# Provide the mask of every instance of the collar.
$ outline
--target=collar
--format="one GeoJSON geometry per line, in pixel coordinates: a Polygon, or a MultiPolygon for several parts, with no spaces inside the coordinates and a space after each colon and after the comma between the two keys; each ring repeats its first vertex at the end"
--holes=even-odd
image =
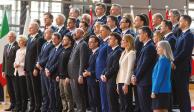
{"type": "Polygon", "coordinates": [[[170,32],[166,34],[165,33],[164,38],[166,38],[171,34],[173,33],[171,32],[170,32]]]}
{"type": "Polygon", "coordinates": [[[58,28],[58,32],[65,26],[63,25],[59,26],[57,26],[58,28]]]}
{"type": "Polygon", "coordinates": [[[98,47],[94,49],[92,51],[93,54],[100,48],[98,47]]]}
{"type": "Polygon", "coordinates": [[[190,29],[188,28],[182,31],[182,33],[184,33],[188,31],[190,29]]]}
{"type": "Polygon", "coordinates": [[[177,23],[173,24],[173,27],[176,27],[178,25],[178,21],[177,23]]]}
{"type": "Polygon", "coordinates": [[[33,35],[30,35],[30,37],[34,39],[38,33],[37,33],[33,35]]]}
{"type": "Polygon", "coordinates": [[[51,43],[52,39],[48,40],[47,39],[47,43],[51,43]]]}
{"type": "Polygon", "coordinates": [[[105,14],[99,17],[96,18],[99,19],[99,20],[103,18],[105,15],[105,14]]]}
{"type": "Polygon", "coordinates": [[[116,45],[116,46],[112,48],[113,52],[119,45],[116,45]]]}
{"type": "Polygon", "coordinates": [[[111,29],[112,32],[116,29],[118,28],[116,27],[115,27],[111,29]]]}
{"type": "Polygon", "coordinates": [[[122,31],[123,34],[126,34],[129,29],[130,28],[127,29],[122,31]]]}
{"type": "Polygon", "coordinates": [[[13,43],[9,43],[9,44],[12,48],[13,45],[16,41],[11,42],[13,43]]]}
{"type": "Polygon", "coordinates": [[[76,31],[76,28],[72,29],[69,29],[70,32],[73,33],[76,31]]]}
{"type": "Polygon", "coordinates": [[[80,39],[75,41],[77,45],[79,44],[82,39],[81,37],[80,39]]]}
{"type": "Polygon", "coordinates": [[[60,47],[61,43],[60,43],[56,46],[54,47],[57,49],[60,47]]]}
{"type": "Polygon", "coordinates": [[[105,42],[109,39],[109,36],[108,36],[102,40],[105,42]]]}
{"type": "Polygon", "coordinates": [[[152,40],[150,38],[148,41],[144,43],[144,46],[146,46],[146,44],[150,41],[152,40]]]}
{"type": "Polygon", "coordinates": [[[155,28],[157,31],[160,27],[160,25],[157,25],[155,28]]]}

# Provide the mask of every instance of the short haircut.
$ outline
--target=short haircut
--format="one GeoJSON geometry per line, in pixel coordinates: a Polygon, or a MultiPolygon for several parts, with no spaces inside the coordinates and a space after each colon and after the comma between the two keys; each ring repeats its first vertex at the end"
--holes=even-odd
{"type": "Polygon", "coordinates": [[[143,25],[146,26],[148,26],[147,20],[145,16],[140,14],[141,15],[135,15],[139,17],[142,22],[143,20],[143,25]]]}
{"type": "Polygon", "coordinates": [[[62,17],[65,22],[66,20],[66,18],[64,14],[61,13],[56,16],[62,17]]]}
{"type": "Polygon", "coordinates": [[[27,39],[25,35],[19,35],[17,39],[18,42],[21,41],[25,42],[25,46],[27,43],[27,39]]]}
{"type": "Polygon", "coordinates": [[[151,30],[148,26],[144,26],[140,28],[144,33],[147,33],[148,37],[148,38],[152,38],[152,31],[151,30]]]}
{"type": "Polygon", "coordinates": [[[100,39],[95,35],[92,35],[88,38],[91,39],[89,38],[94,38],[95,40],[95,42],[97,42],[99,47],[100,43],[100,39]]]}
{"type": "Polygon", "coordinates": [[[54,32],[53,35],[57,37],[58,37],[59,40],[62,40],[62,37],[60,33],[56,32],[54,32]]]}
{"type": "Polygon", "coordinates": [[[111,15],[107,17],[109,18],[113,21],[114,21],[116,26],[118,26],[118,21],[117,17],[113,16],[112,17],[111,15]]]}
{"type": "Polygon", "coordinates": [[[111,30],[109,26],[105,24],[100,27],[102,27],[109,31],[110,33],[111,31],[111,30]]]}
{"type": "Polygon", "coordinates": [[[85,27],[89,28],[89,24],[85,21],[81,21],[80,23],[83,23],[85,27]]]}
{"type": "Polygon", "coordinates": [[[133,26],[132,25],[132,20],[131,19],[126,17],[122,17],[122,19],[125,19],[125,22],[128,23],[129,23],[129,27],[133,26]]]}
{"type": "Polygon", "coordinates": [[[189,26],[191,25],[192,20],[191,16],[187,15],[181,15],[182,18],[186,21],[187,21],[189,26]]]}
{"type": "Polygon", "coordinates": [[[173,30],[172,29],[173,26],[171,21],[169,20],[163,20],[162,22],[166,23],[165,24],[165,26],[167,26],[169,30],[173,30]]]}
{"type": "Polygon", "coordinates": [[[34,19],[33,21],[38,23],[40,27],[40,23],[41,24],[39,19],[34,19]]]}
{"type": "Polygon", "coordinates": [[[71,45],[75,44],[74,43],[74,40],[72,35],[64,35],[63,39],[65,37],[66,37],[71,41],[71,45]]]}
{"type": "Polygon", "coordinates": [[[112,6],[117,7],[121,12],[122,10],[122,9],[121,5],[117,4],[112,4],[112,6]]]}
{"type": "Polygon", "coordinates": [[[122,41],[121,35],[116,32],[112,32],[108,35],[110,36],[114,36],[116,40],[117,38],[118,41],[119,46],[121,42],[121,39],[122,41]]]}
{"type": "Polygon", "coordinates": [[[72,21],[73,21],[74,24],[76,24],[76,18],[72,17],[67,18],[72,21]]]}
{"type": "Polygon", "coordinates": [[[88,24],[90,23],[91,19],[91,15],[90,15],[86,13],[82,14],[82,21],[84,16],[87,17],[85,19],[88,24]]]}
{"type": "Polygon", "coordinates": [[[164,18],[162,14],[160,13],[156,13],[152,16],[154,16],[162,21],[164,18]]]}
{"type": "Polygon", "coordinates": [[[51,19],[53,20],[53,16],[50,12],[47,12],[43,14],[46,15],[51,19]]]}
{"type": "Polygon", "coordinates": [[[106,4],[105,4],[101,2],[98,3],[94,6],[99,6],[103,8],[105,11],[105,13],[107,9],[106,4]]]}
{"type": "Polygon", "coordinates": [[[74,12],[78,14],[79,16],[80,14],[80,9],[78,8],[70,8],[75,11],[74,12]]]}
{"type": "Polygon", "coordinates": [[[177,17],[177,21],[179,21],[181,14],[179,10],[177,9],[170,9],[172,10],[168,11],[172,13],[174,17],[177,17]]]}

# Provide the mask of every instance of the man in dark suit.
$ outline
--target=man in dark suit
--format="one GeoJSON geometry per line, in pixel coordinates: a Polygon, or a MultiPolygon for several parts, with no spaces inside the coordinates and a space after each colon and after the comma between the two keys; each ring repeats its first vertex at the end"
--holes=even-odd
{"type": "Polygon", "coordinates": [[[152,32],[151,31],[148,26],[144,26],[139,29],[139,38],[140,42],[143,42],[143,47],[141,51],[140,56],[137,61],[137,65],[135,69],[134,75],[132,77],[132,83],[135,85],[137,85],[137,89],[139,104],[140,108],[140,112],[152,112],[151,103],[151,99],[150,94],[151,96],[151,92],[152,86],[151,88],[152,80],[152,71],[157,59],[157,55],[156,50],[154,44],[154,43],[151,39],[152,32]]]}
{"type": "Polygon", "coordinates": [[[127,34],[131,34],[134,38],[136,36],[134,30],[133,32],[131,28],[133,23],[132,22],[129,18],[123,17],[120,22],[120,29],[122,30],[121,35],[122,36],[127,34]]]}
{"type": "Polygon", "coordinates": [[[118,21],[116,17],[114,16],[108,16],[107,19],[107,24],[110,28],[111,30],[111,32],[115,32],[119,34],[121,34],[121,31],[119,27],[118,29],[118,21]]]}
{"type": "Polygon", "coordinates": [[[49,109],[47,109],[51,112],[60,112],[62,110],[62,106],[60,96],[59,85],[58,81],[59,83],[59,78],[56,78],[58,75],[59,74],[58,69],[58,64],[60,60],[58,60],[59,57],[63,49],[63,47],[61,43],[62,39],[61,35],[60,34],[60,33],[55,32],[54,34],[53,32],[52,38],[52,42],[55,47],[51,50],[49,55],[48,60],[45,67],[45,73],[49,80],[49,88],[47,88],[48,96],[49,94],[49,99],[50,103],[49,104],[49,109]]]}
{"type": "Polygon", "coordinates": [[[110,15],[117,17],[118,22],[119,24],[122,18],[121,16],[122,10],[121,6],[118,4],[112,4],[112,5],[110,9],[110,15]]]}
{"type": "Polygon", "coordinates": [[[64,25],[66,19],[64,15],[62,14],[58,14],[56,18],[56,22],[57,26],[56,32],[60,33],[63,38],[65,34],[66,35],[69,31],[69,29],[68,31],[64,25]]]}
{"type": "Polygon", "coordinates": [[[84,35],[83,36],[84,40],[88,43],[89,39],[92,34],[92,33],[89,29],[89,24],[87,22],[83,21],[81,21],[79,25],[79,28],[82,28],[84,31],[84,35]]]}
{"type": "Polygon", "coordinates": [[[44,25],[45,25],[43,30],[43,34],[45,30],[49,28],[50,28],[54,31],[52,32],[55,32],[57,28],[56,27],[52,25],[53,21],[53,16],[50,12],[46,12],[46,14],[45,12],[43,16],[44,20],[44,25]]]}
{"type": "Polygon", "coordinates": [[[108,55],[107,60],[106,67],[103,72],[101,76],[101,80],[104,82],[106,82],[107,88],[107,92],[108,100],[110,108],[110,112],[119,112],[120,108],[119,109],[118,95],[116,91],[117,86],[116,83],[116,78],[118,73],[119,67],[119,61],[122,51],[122,50],[119,45],[121,40],[121,38],[119,34],[115,32],[112,32],[111,34],[110,32],[109,45],[112,49],[112,50],[108,55]]]}
{"type": "Polygon", "coordinates": [[[191,59],[194,42],[194,37],[192,33],[189,28],[191,24],[192,20],[190,16],[186,15],[182,15],[180,18],[179,22],[179,26],[182,31],[182,34],[178,38],[175,46],[174,57],[174,63],[173,67],[175,70],[174,78],[175,88],[175,93],[178,98],[178,102],[179,106],[181,112],[191,112],[191,104],[189,92],[189,79],[191,72],[191,59]]]}
{"type": "Polygon", "coordinates": [[[164,40],[167,40],[169,43],[171,47],[172,51],[174,51],[175,50],[176,38],[173,33],[172,30],[172,25],[171,21],[165,20],[164,19],[161,23],[161,28],[160,32],[164,35],[164,40]]]}
{"type": "Polygon", "coordinates": [[[107,9],[106,4],[102,3],[97,3],[95,6],[95,13],[97,17],[98,18],[94,21],[94,25],[96,21],[97,23],[97,21],[102,23],[105,24],[106,24],[107,20],[106,15],[106,11],[107,9]]]}
{"type": "Polygon", "coordinates": [[[7,39],[8,37],[8,43],[9,44],[5,45],[4,49],[3,58],[3,62],[2,66],[3,64],[2,71],[2,76],[6,78],[7,82],[7,87],[8,93],[10,97],[10,102],[11,104],[9,108],[7,109],[4,110],[6,111],[10,111],[16,107],[21,105],[16,105],[17,102],[18,104],[18,102],[15,96],[14,85],[15,85],[14,82],[14,67],[13,65],[15,60],[16,52],[19,49],[18,44],[16,41],[16,36],[15,32],[11,31],[8,34],[7,39]]]}
{"type": "Polygon", "coordinates": [[[179,21],[181,14],[179,10],[175,9],[171,9],[169,12],[169,18],[173,25],[172,31],[174,34],[177,39],[180,35],[181,35],[182,31],[179,27],[179,21]]]}
{"type": "Polygon", "coordinates": [[[66,35],[70,35],[73,36],[74,32],[75,34],[76,24],[76,18],[70,17],[67,19],[67,28],[69,31],[70,32],[66,33],[66,35]]]}
{"type": "Polygon", "coordinates": [[[161,29],[161,23],[164,18],[163,17],[161,13],[155,13],[152,17],[153,31],[154,32],[161,29]]]}
{"type": "Polygon", "coordinates": [[[89,49],[86,42],[83,40],[83,36],[84,32],[81,28],[77,28],[74,36],[75,44],[74,42],[74,47],[71,53],[68,65],[68,71],[70,78],[71,78],[70,83],[72,90],[73,97],[77,107],[77,112],[85,112],[86,110],[86,104],[85,97],[84,86],[85,86],[83,77],[83,73],[87,66],[87,65],[89,58],[89,49]]]}
{"type": "Polygon", "coordinates": [[[78,8],[72,8],[74,7],[70,8],[69,15],[69,17],[75,18],[76,20],[76,22],[75,22],[77,29],[79,26],[80,22],[79,18],[80,14],[80,9],[78,8]]]}
{"type": "Polygon", "coordinates": [[[88,67],[87,68],[83,74],[83,75],[86,79],[87,80],[87,84],[88,88],[87,86],[88,92],[89,102],[92,112],[99,112],[101,111],[100,100],[99,86],[98,82],[96,78],[96,71],[95,67],[96,63],[96,59],[98,55],[98,51],[100,42],[99,38],[97,36],[91,35],[88,44],[90,49],[92,50],[92,54],[90,55],[88,67]]]}
{"type": "Polygon", "coordinates": [[[38,75],[36,68],[35,70],[36,63],[38,56],[40,53],[42,45],[43,42],[44,44],[44,39],[38,35],[39,25],[35,22],[31,22],[28,29],[29,34],[27,43],[26,54],[24,68],[25,73],[26,71],[26,76],[28,92],[30,100],[30,108],[29,112],[35,111],[36,112],[40,112],[41,102],[42,104],[41,95],[41,88],[40,75],[38,75]]]}
{"type": "Polygon", "coordinates": [[[51,37],[53,32],[51,28],[47,29],[46,29],[44,33],[44,38],[46,41],[43,45],[41,49],[41,51],[38,57],[38,59],[36,63],[36,69],[34,69],[38,71],[36,72],[40,71],[41,83],[42,101],[42,105],[41,110],[42,112],[46,112],[48,111],[49,101],[47,89],[49,86],[49,81],[45,74],[44,70],[49,57],[50,52],[53,47],[54,47],[51,41],[51,37]]]}

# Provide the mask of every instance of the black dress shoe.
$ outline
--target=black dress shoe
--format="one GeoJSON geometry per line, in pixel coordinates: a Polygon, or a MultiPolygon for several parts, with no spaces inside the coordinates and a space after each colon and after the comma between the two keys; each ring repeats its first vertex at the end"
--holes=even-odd
{"type": "Polygon", "coordinates": [[[3,110],[6,111],[12,111],[13,107],[8,107],[10,108],[3,110]]]}

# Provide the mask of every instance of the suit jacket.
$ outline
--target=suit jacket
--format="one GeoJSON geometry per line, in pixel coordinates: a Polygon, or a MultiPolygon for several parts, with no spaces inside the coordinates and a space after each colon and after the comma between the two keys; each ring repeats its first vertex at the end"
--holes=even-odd
{"type": "MultiPolygon", "coordinates": [[[[143,46],[143,43],[139,41],[139,36],[136,36],[135,40],[135,44],[136,54],[136,59],[137,61],[140,55],[141,50],[143,46]]],[[[136,61],[136,63],[137,63],[137,62],[136,61]]]]}
{"type": "Polygon", "coordinates": [[[76,27],[79,28],[80,20],[78,19],[76,19],[76,27]]]}
{"type": "Polygon", "coordinates": [[[121,34],[121,30],[117,27],[117,28],[112,31],[113,32],[117,32],[115,33],[121,34]]]}
{"type": "Polygon", "coordinates": [[[94,52],[96,53],[93,53],[90,55],[89,62],[88,66],[87,71],[91,72],[91,76],[90,76],[86,78],[87,82],[88,85],[91,86],[96,84],[96,59],[98,55],[99,51],[98,49],[97,51],[94,52]]]}
{"type": "Polygon", "coordinates": [[[163,56],[159,57],[159,58],[153,70],[152,77],[152,92],[157,94],[158,93],[170,93],[171,91],[171,61],[164,56],[163,56]]]}
{"type": "Polygon", "coordinates": [[[51,75],[50,77],[53,78],[57,78],[55,77],[59,74],[58,70],[58,66],[60,59],[59,61],[59,57],[63,49],[63,47],[61,44],[57,49],[56,51],[56,48],[53,48],[50,52],[48,60],[45,67],[46,68],[48,69],[51,75]]]}
{"type": "Polygon", "coordinates": [[[43,66],[43,70],[44,69],[49,57],[50,52],[54,46],[51,42],[45,42],[42,47],[41,50],[40,54],[39,54],[37,63],[39,63],[42,68],[43,66]]]}
{"type": "Polygon", "coordinates": [[[117,16],[118,23],[120,23],[120,22],[122,18],[122,16],[118,15],[120,16],[117,16]]]}
{"type": "Polygon", "coordinates": [[[65,35],[70,31],[67,29],[66,28],[64,25],[60,30],[60,32],[58,27],[56,30],[56,31],[60,33],[63,38],[64,36],[65,35]]]}
{"type": "Polygon", "coordinates": [[[9,51],[8,53],[8,50],[9,44],[5,45],[3,55],[3,61],[2,66],[3,64],[2,72],[3,72],[7,75],[12,75],[10,76],[14,75],[14,66],[13,65],[15,60],[16,54],[16,52],[19,48],[18,43],[15,41],[9,51]]]}
{"type": "Polygon", "coordinates": [[[108,42],[106,42],[102,41],[100,46],[99,49],[99,53],[96,60],[96,77],[99,81],[100,79],[100,77],[103,71],[106,66],[107,57],[108,55],[111,51],[111,47],[109,45],[108,47],[108,42]]]}
{"type": "Polygon", "coordinates": [[[119,61],[122,51],[122,50],[119,46],[117,47],[113,50],[113,51],[109,53],[107,59],[106,64],[107,62],[106,67],[103,72],[102,74],[106,76],[107,80],[112,79],[112,82],[113,80],[116,84],[115,80],[116,82],[117,73],[118,75],[119,65],[119,61]]]}
{"type": "Polygon", "coordinates": [[[89,58],[89,49],[87,43],[82,39],[78,44],[77,46],[75,42],[75,45],[71,53],[70,58],[68,64],[68,71],[70,78],[75,79],[77,80],[79,76],[83,76],[83,73],[87,66],[89,58]]]}
{"type": "Polygon", "coordinates": [[[37,63],[38,55],[40,54],[41,48],[43,44],[44,40],[43,38],[39,36],[39,35],[38,33],[32,41],[31,42],[32,37],[31,39],[29,35],[28,38],[26,50],[26,55],[25,59],[24,70],[30,72],[28,71],[33,71],[35,67],[36,61],[37,63]]]}
{"type": "Polygon", "coordinates": [[[157,55],[156,50],[154,44],[152,40],[151,40],[144,46],[143,47],[141,51],[140,56],[137,61],[137,66],[135,70],[135,73],[137,81],[137,85],[143,86],[147,86],[151,85],[152,81],[151,82],[152,78],[152,71],[157,59],[157,55]]]}
{"type": "Polygon", "coordinates": [[[126,31],[128,32],[122,33],[121,32],[122,36],[128,34],[130,34],[135,38],[136,35],[135,32],[129,29],[126,31]]]}
{"type": "Polygon", "coordinates": [[[174,70],[180,71],[184,71],[186,73],[191,73],[191,59],[192,53],[194,42],[194,37],[190,30],[187,31],[178,38],[176,44],[174,54],[174,64],[176,65],[176,69],[174,70]]]}
{"type": "Polygon", "coordinates": [[[107,17],[105,15],[100,19],[97,18],[94,22],[94,25],[97,21],[100,22],[104,24],[106,24],[107,20],[107,17]]]}
{"type": "Polygon", "coordinates": [[[123,51],[119,60],[119,71],[117,75],[116,83],[118,84],[119,83],[123,83],[129,85],[130,85],[131,80],[130,82],[131,77],[134,73],[134,67],[136,56],[136,52],[132,50],[128,52],[124,51],[123,51]]]}
{"type": "Polygon", "coordinates": [[[72,47],[68,47],[70,48],[64,48],[59,57],[59,61],[58,68],[59,74],[58,74],[61,79],[64,79],[68,77],[69,78],[68,68],[68,64],[71,52],[72,52],[72,47]]]}
{"type": "Polygon", "coordinates": [[[174,51],[175,50],[176,38],[172,32],[171,34],[169,34],[166,38],[165,36],[164,40],[168,41],[171,47],[172,51],[174,51]]]}
{"type": "Polygon", "coordinates": [[[177,39],[180,35],[181,35],[182,31],[179,27],[179,24],[175,25],[175,27],[173,27],[172,31],[174,34],[177,39]]]}

